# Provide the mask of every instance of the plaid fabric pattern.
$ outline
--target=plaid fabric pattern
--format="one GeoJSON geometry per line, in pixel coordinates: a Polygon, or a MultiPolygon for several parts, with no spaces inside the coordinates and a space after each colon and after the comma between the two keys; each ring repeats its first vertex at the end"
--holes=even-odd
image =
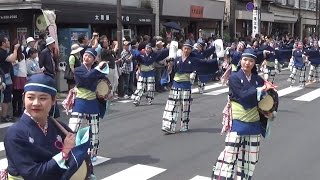
{"type": "Polygon", "coordinates": [[[189,117],[191,104],[192,102],[191,91],[190,89],[184,90],[185,89],[175,88],[173,87],[170,91],[168,100],[167,101],[163,115],[162,128],[166,128],[173,132],[175,131],[177,120],[180,113],[181,121],[181,129],[189,129],[189,123],[190,119],[189,117]]]}
{"type": "Polygon", "coordinates": [[[0,180],[8,180],[8,171],[6,170],[2,170],[4,169],[0,170],[0,180]]]}
{"type": "Polygon", "coordinates": [[[312,65],[311,63],[308,79],[310,81],[314,81],[312,80],[320,81],[320,76],[319,78],[320,70],[320,65],[312,65]]]}
{"type": "Polygon", "coordinates": [[[146,92],[146,97],[148,100],[152,100],[154,99],[155,85],[155,78],[153,77],[145,77],[139,76],[137,84],[137,88],[133,95],[132,94],[132,99],[139,102],[144,92],[146,92]]]}
{"type": "Polygon", "coordinates": [[[131,52],[129,51],[123,50],[121,53],[121,58],[123,62],[122,66],[121,67],[121,72],[125,74],[130,74],[130,64],[129,57],[131,56],[131,52]]]}
{"type": "Polygon", "coordinates": [[[276,70],[275,67],[271,67],[267,66],[268,67],[264,68],[264,80],[265,80],[272,83],[274,82],[276,74],[276,70]]]}
{"type": "Polygon", "coordinates": [[[72,112],[71,114],[71,118],[69,120],[69,127],[72,131],[76,132],[83,126],[90,126],[90,143],[91,145],[90,150],[93,155],[97,155],[98,150],[99,146],[99,118],[98,114],[84,114],[76,112],[72,112]]]}
{"type": "Polygon", "coordinates": [[[306,68],[304,67],[300,68],[294,67],[291,74],[289,78],[291,79],[291,84],[294,84],[295,82],[295,77],[298,72],[299,75],[299,84],[304,86],[305,84],[305,80],[306,68]]]}
{"type": "Polygon", "coordinates": [[[252,135],[240,136],[235,132],[231,132],[227,134],[225,141],[225,149],[221,152],[215,165],[213,169],[212,180],[231,180],[235,179],[240,180],[251,180],[254,170],[259,158],[261,135],[252,135]]]}

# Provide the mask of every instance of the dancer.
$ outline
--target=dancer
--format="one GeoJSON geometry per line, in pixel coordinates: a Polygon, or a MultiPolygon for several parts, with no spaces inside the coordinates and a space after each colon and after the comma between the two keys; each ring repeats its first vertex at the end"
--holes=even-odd
{"type": "Polygon", "coordinates": [[[134,105],[139,106],[141,98],[144,92],[146,92],[146,96],[148,105],[151,105],[154,98],[155,84],[155,80],[153,63],[156,62],[160,61],[167,57],[169,54],[169,49],[162,50],[158,52],[157,53],[153,52],[151,43],[150,43],[146,45],[145,54],[141,54],[138,58],[138,61],[140,61],[140,74],[138,78],[137,87],[136,91],[134,93],[131,97],[131,99],[135,100],[133,102],[134,105]]]}
{"type": "Polygon", "coordinates": [[[176,124],[179,114],[181,115],[181,126],[180,131],[184,132],[189,130],[189,124],[190,118],[189,118],[191,102],[192,102],[191,91],[191,87],[190,74],[195,71],[198,72],[210,74],[213,74],[219,69],[217,60],[202,60],[195,57],[190,56],[193,47],[190,42],[186,42],[182,48],[182,56],[177,58],[172,62],[170,63],[171,69],[172,67],[171,73],[175,73],[173,80],[173,84],[169,94],[169,97],[167,101],[163,115],[162,130],[167,134],[171,134],[175,133],[176,124]]]}
{"type": "Polygon", "coordinates": [[[100,113],[99,103],[95,92],[97,86],[98,80],[105,77],[104,68],[108,66],[106,66],[106,62],[102,61],[93,69],[92,67],[96,59],[97,53],[94,49],[88,48],[85,52],[83,56],[83,62],[81,66],[76,68],[75,69],[76,95],[74,104],[69,122],[69,126],[73,132],[77,132],[84,120],[90,127],[90,135],[91,145],[90,150],[92,163],[97,160],[97,155],[99,144],[99,117],[100,113]]]}
{"type": "MultiPolygon", "coordinates": [[[[213,168],[212,179],[216,180],[235,179],[244,179],[248,180],[252,178],[253,172],[258,161],[259,155],[261,134],[265,135],[265,129],[263,129],[260,120],[261,119],[257,107],[259,101],[263,94],[268,90],[275,87],[270,83],[264,83],[264,81],[257,73],[256,67],[255,65],[260,63],[257,61],[257,56],[253,49],[246,49],[243,54],[240,62],[241,66],[241,69],[231,74],[229,81],[229,97],[230,105],[228,108],[230,124],[222,129],[227,132],[225,143],[225,149],[220,154],[213,168]],[[236,178],[233,177],[236,171],[236,178]]],[[[273,114],[266,114],[267,118],[272,118],[273,114]]]]}

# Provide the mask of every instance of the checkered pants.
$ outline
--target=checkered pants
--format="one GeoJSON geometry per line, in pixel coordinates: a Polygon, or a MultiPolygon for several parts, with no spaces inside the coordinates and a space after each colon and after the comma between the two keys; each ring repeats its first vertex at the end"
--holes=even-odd
{"type": "Polygon", "coordinates": [[[239,135],[235,132],[231,132],[227,134],[225,141],[225,149],[221,152],[215,165],[213,169],[212,179],[215,180],[251,180],[254,170],[259,158],[260,144],[261,135],[249,135],[243,136],[239,135]],[[235,175],[235,169],[237,170],[235,175]]]}
{"type": "Polygon", "coordinates": [[[275,67],[271,67],[267,66],[268,67],[264,68],[264,80],[268,81],[269,82],[273,83],[275,79],[276,71],[275,67]]]}
{"type": "Polygon", "coordinates": [[[133,95],[132,94],[132,99],[139,102],[144,92],[146,92],[146,97],[148,100],[152,100],[154,99],[155,85],[155,77],[145,77],[139,76],[137,84],[137,88],[133,95]]]}
{"type": "Polygon", "coordinates": [[[311,63],[308,79],[310,81],[314,81],[312,80],[320,81],[320,76],[319,78],[320,70],[320,65],[312,65],[311,63]]]}
{"type": "Polygon", "coordinates": [[[71,118],[69,120],[69,127],[72,131],[77,132],[80,128],[80,127],[88,125],[90,126],[90,151],[92,154],[93,155],[97,155],[98,150],[99,146],[99,118],[98,114],[84,114],[76,112],[72,112],[71,114],[71,118]]]}
{"type": "Polygon", "coordinates": [[[299,84],[301,85],[305,85],[305,80],[306,68],[304,67],[300,68],[296,67],[294,67],[291,74],[289,78],[291,79],[291,84],[294,84],[295,82],[295,77],[298,72],[299,75],[299,84]]]}
{"type": "Polygon", "coordinates": [[[189,117],[192,100],[191,93],[191,89],[186,90],[178,88],[172,87],[170,91],[168,100],[167,101],[163,115],[162,128],[168,128],[173,132],[174,132],[176,127],[177,121],[179,115],[180,113],[181,121],[181,128],[183,129],[187,129],[189,128],[188,124],[190,120],[189,117]]]}

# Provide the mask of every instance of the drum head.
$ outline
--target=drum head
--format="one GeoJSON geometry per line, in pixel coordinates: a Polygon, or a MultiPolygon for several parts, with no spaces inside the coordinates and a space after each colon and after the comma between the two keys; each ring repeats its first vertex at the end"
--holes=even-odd
{"type": "Polygon", "coordinates": [[[267,95],[258,103],[258,107],[263,111],[269,111],[273,108],[274,104],[274,99],[271,97],[273,96],[267,95]]]}
{"type": "Polygon", "coordinates": [[[106,97],[111,92],[110,83],[109,84],[108,80],[102,79],[103,80],[99,80],[99,81],[96,88],[96,93],[98,97],[106,97]]]}
{"type": "Polygon", "coordinates": [[[86,162],[87,161],[83,161],[83,162],[77,171],[73,175],[70,179],[71,180],[86,180],[88,175],[88,166],[86,162]]]}

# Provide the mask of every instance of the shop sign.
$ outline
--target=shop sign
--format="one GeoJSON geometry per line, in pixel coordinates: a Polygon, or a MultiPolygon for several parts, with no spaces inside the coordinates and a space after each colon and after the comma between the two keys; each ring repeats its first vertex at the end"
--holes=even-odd
{"type": "Polygon", "coordinates": [[[10,15],[0,15],[0,19],[3,20],[13,20],[18,19],[18,15],[17,14],[14,14],[10,15]]]}
{"type": "Polygon", "coordinates": [[[122,21],[129,22],[130,22],[130,17],[128,16],[122,16],[122,21]]]}
{"type": "Polygon", "coordinates": [[[151,19],[147,18],[139,18],[138,21],[140,22],[144,22],[148,23],[151,22],[151,19]]]}
{"type": "Polygon", "coordinates": [[[203,6],[199,6],[191,5],[190,10],[190,17],[195,18],[203,18],[203,14],[204,8],[203,6]]]}
{"type": "Polygon", "coordinates": [[[100,15],[95,15],[95,21],[109,21],[110,19],[110,15],[106,15],[102,14],[100,15]]]}

